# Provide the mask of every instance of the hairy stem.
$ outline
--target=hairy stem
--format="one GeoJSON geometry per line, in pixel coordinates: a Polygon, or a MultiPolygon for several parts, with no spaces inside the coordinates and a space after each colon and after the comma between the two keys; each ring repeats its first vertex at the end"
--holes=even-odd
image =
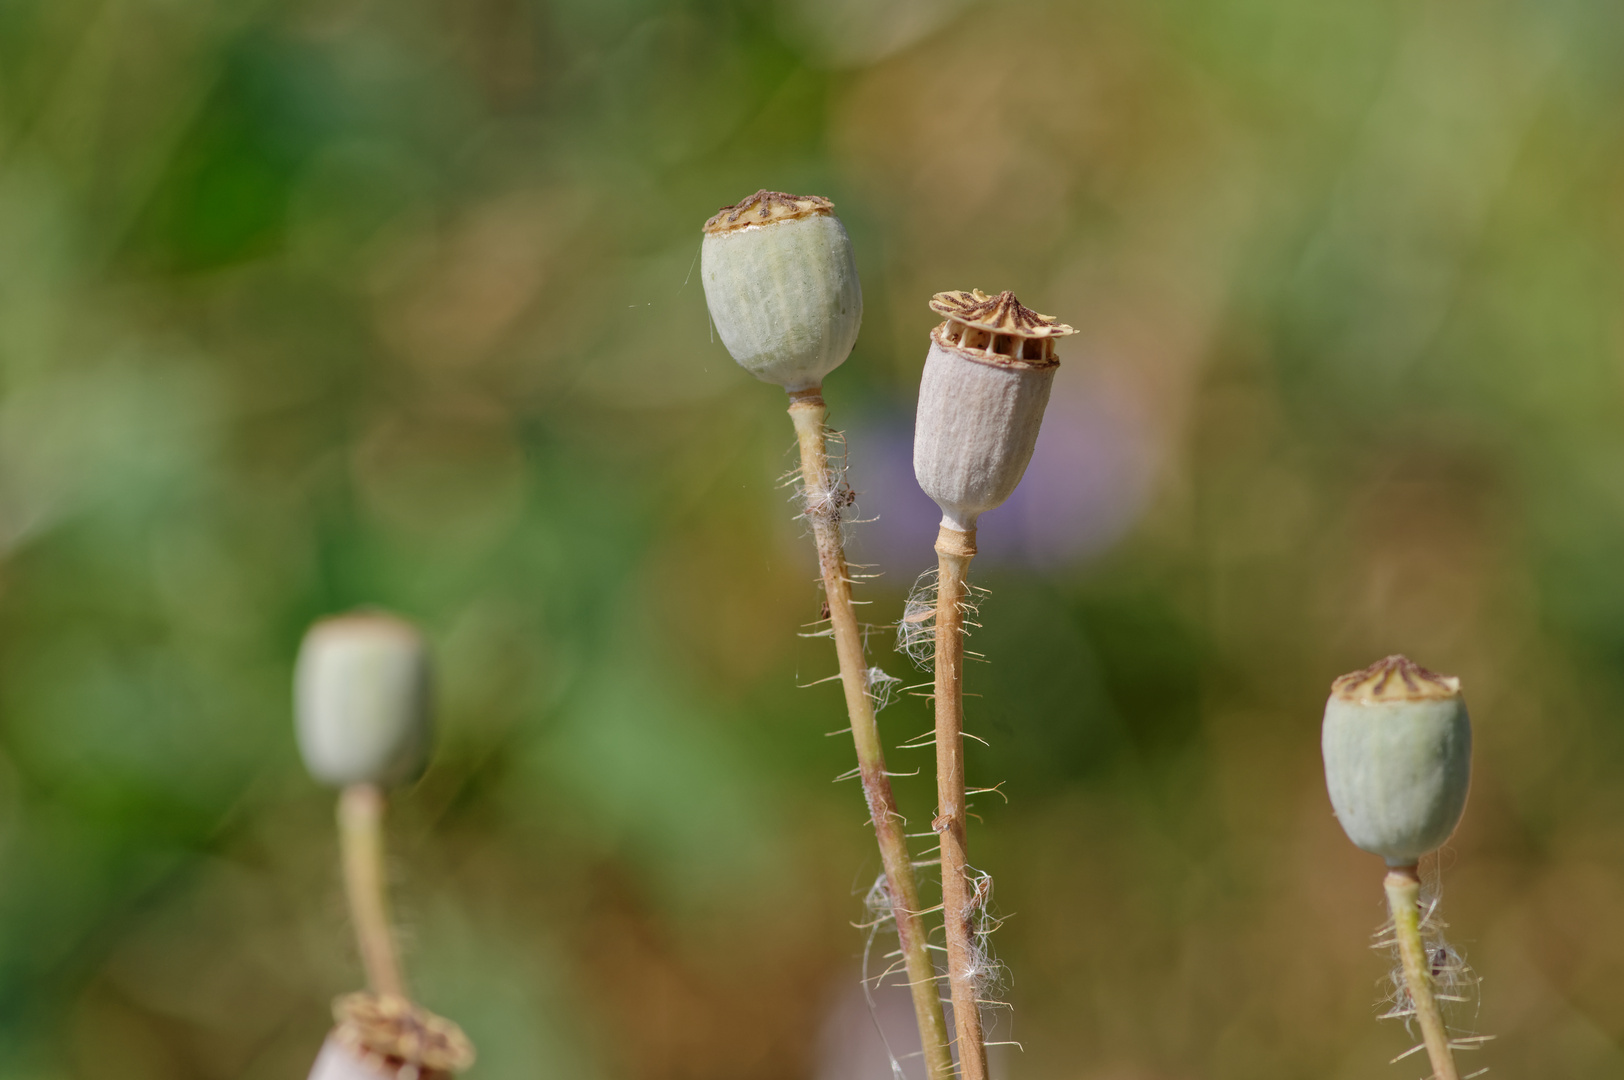
{"type": "Polygon", "coordinates": [[[1423,1040],[1433,1071],[1433,1080],[1458,1080],[1447,1033],[1433,992],[1430,966],[1420,933],[1419,904],[1420,885],[1416,867],[1391,867],[1385,878],[1384,885],[1393,921],[1407,988],[1422,1030],[1423,1040]]]}
{"type": "Polygon", "coordinates": [[[832,483],[827,457],[825,420],[828,410],[819,390],[792,393],[789,411],[798,436],[806,516],[812,524],[860,774],[887,879],[888,893],[908,977],[929,1080],[951,1080],[954,1073],[935,971],[929,955],[916,880],[904,830],[889,781],[868,682],[867,666],[861,634],[852,601],[851,584],[839,529],[839,494],[832,483]]]}
{"type": "Polygon", "coordinates": [[[385,871],[382,825],[386,801],[379,786],[360,782],[343,788],[338,805],[338,822],[345,889],[370,988],[378,995],[406,996],[390,919],[385,871]]]}
{"type": "Polygon", "coordinates": [[[985,1080],[988,1073],[978,990],[981,963],[974,939],[976,910],[982,900],[974,895],[967,875],[966,804],[963,752],[963,627],[967,572],[976,549],[974,531],[962,532],[943,525],[935,547],[939,560],[938,589],[935,625],[934,696],[938,799],[938,814],[932,826],[940,837],[945,929],[949,977],[961,1073],[965,1080],[985,1080]]]}

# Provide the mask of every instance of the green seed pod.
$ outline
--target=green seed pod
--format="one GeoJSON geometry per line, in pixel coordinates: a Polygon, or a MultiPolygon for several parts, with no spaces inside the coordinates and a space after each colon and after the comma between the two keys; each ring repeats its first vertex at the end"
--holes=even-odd
{"type": "Polygon", "coordinates": [[[410,780],[422,772],[432,741],[429,695],[429,663],[425,641],[412,623],[382,612],[361,612],[320,620],[308,631],[300,649],[295,672],[296,734],[308,771],[318,780],[338,787],[362,782],[387,786],[410,780]]]}
{"type": "Polygon", "coordinates": [[[1074,333],[1072,328],[1022,306],[1011,291],[994,297],[975,291],[936,293],[931,308],[947,319],[932,331],[918,399],[914,446],[914,467],[918,484],[942,508],[944,525],[962,532],[973,531],[978,515],[1002,504],[1016,488],[1031,458],[1058,363],[1053,339],[1074,333]]]}
{"type": "Polygon", "coordinates": [[[1462,816],[1470,780],[1471,729],[1458,678],[1435,675],[1399,654],[1335,680],[1324,714],[1322,746],[1327,785],[1336,816],[1352,842],[1361,849],[1382,856],[1390,866],[1409,866],[1447,841],[1462,816]]]}
{"type": "Polygon", "coordinates": [[[735,206],[725,207],[705,223],[701,259],[702,280],[712,320],[726,348],[739,364],[758,378],[794,392],[818,388],[826,375],[846,360],[857,338],[862,316],[862,296],[851,242],[829,199],[761,190],[735,206]]]}

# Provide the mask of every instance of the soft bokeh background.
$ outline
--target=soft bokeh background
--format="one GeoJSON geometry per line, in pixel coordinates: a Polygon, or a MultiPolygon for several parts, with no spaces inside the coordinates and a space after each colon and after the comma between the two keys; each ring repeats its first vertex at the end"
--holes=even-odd
{"type": "MultiPolygon", "coordinates": [[[[329,795],[304,777],[290,736],[290,660],[309,619],[367,602],[421,619],[439,655],[442,752],[390,821],[411,971],[423,1001],[463,1022],[482,1050],[476,1078],[884,1080],[889,1074],[858,989],[863,895],[878,869],[850,766],[838,693],[829,643],[795,636],[819,609],[810,555],[780,484],[792,440],[780,392],[738,371],[711,335],[694,263],[703,219],[761,186],[831,195],[855,239],[868,311],[856,354],[826,385],[866,514],[852,550],[884,575],[863,590],[882,628],[932,557],[933,522],[908,468],[912,400],[937,289],[1006,289],[1075,325],[1031,473],[1016,500],[986,519],[976,581],[988,589],[970,684],[971,777],[1009,794],[979,801],[972,856],[996,876],[1014,1012],[998,1072],[1020,1080],[1413,1079],[1402,1029],[1376,1022],[1381,869],[1339,835],[1318,774],[1317,715],[1331,677],[1397,650],[1464,679],[1478,729],[1474,797],[1441,873],[1451,935],[1480,973],[1491,1077],[1617,1077],[1624,1069],[1624,117],[1624,8],[1599,0],[1001,2],[740,0],[5,0],[0,23],[0,1078],[302,1078],[335,996],[361,980],[338,889],[329,795]]],[[[920,828],[932,815],[926,751],[892,751],[904,807],[920,828]]],[[[881,716],[893,746],[929,726],[927,703],[905,696],[881,716]]],[[[917,682],[879,629],[873,662],[917,682]]],[[[908,1027],[893,991],[877,1007],[899,1041],[908,1027]]]]}

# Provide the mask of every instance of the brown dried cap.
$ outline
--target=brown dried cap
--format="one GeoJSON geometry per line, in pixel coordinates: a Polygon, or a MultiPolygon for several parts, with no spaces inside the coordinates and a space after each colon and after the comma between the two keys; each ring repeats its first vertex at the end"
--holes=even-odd
{"type": "Polygon", "coordinates": [[[706,233],[718,234],[754,226],[763,225],[823,214],[833,214],[833,203],[825,197],[796,195],[762,189],[734,206],[725,206],[705,222],[703,229],[706,233]]]}
{"type": "Polygon", "coordinates": [[[997,366],[1048,368],[1056,365],[1054,339],[1075,333],[1074,328],[1022,306],[1010,290],[991,298],[979,290],[937,293],[931,300],[930,307],[947,319],[932,331],[932,339],[944,346],[964,350],[977,360],[997,366]]]}
{"type": "Polygon", "coordinates": [[[423,1079],[446,1077],[468,1069],[475,1062],[475,1048],[458,1025],[396,995],[361,992],[341,996],[334,1002],[333,1011],[338,1025],[334,1033],[337,1041],[364,1057],[375,1058],[388,1069],[400,1071],[413,1066],[423,1079]]]}
{"type": "Polygon", "coordinates": [[[1076,332],[1071,326],[1060,323],[1052,317],[1035,312],[1020,304],[1013,292],[1005,290],[993,298],[976,289],[969,291],[952,291],[935,294],[930,303],[932,310],[952,321],[995,334],[1013,335],[1028,338],[1062,337],[1076,332]]]}
{"type": "Polygon", "coordinates": [[[1444,700],[1460,695],[1460,681],[1457,677],[1440,675],[1424,668],[1402,655],[1395,654],[1378,661],[1367,668],[1338,677],[1332,684],[1332,695],[1354,703],[1369,704],[1444,700]]]}

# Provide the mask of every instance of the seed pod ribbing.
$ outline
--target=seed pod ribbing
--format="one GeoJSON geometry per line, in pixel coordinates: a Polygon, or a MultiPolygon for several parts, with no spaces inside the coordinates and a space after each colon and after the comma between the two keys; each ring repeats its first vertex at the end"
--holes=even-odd
{"type": "Polygon", "coordinates": [[[947,319],[932,331],[917,407],[913,465],[918,483],[943,511],[943,525],[964,532],[973,532],[978,515],[1001,505],[1015,489],[1030,462],[1057,365],[1053,339],[1074,333],[1072,328],[1025,308],[1007,290],[994,298],[977,290],[936,294],[930,307],[947,319]]]}
{"type": "Polygon", "coordinates": [[[796,392],[815,388],[848,357],[857,337],[862,317],[862,296],[851,242],[829,199],[761,190],[735,206],[725,207],[705,223],[700,272],[712,320],[725,346],[739,364],[758,378],[796,392]]]}
{"type": "Polygon", "coordinates": [[[1445,843],[1462,817],[1470,778],[1471,727],[1458,679],[1433,673],[1397,654],[1336,680],[1326,706],[1322,731],[1322,749],[1328,790],[1337,818],[1355,846],[1383,857],[1390,866],[1406,866],[1445,843]]]}
{"type": "Polygon", "coordinates": [[[432,740],[429,700],[429,668],[426,644],[412,623],[384,613],[363,612],[321,620],[309,630],[301,646],[295,672],[296,726],[299,745],[308,770],[318,780],[336,786],[363,783],[391,786],[414,778],[424,767],[432,740]]]}

